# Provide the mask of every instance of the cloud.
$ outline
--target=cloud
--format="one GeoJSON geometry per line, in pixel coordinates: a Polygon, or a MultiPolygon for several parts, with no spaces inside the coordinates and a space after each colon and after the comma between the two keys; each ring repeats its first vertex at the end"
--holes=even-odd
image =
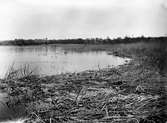
{"type": "Polygon", "coordinates": [[[94,7],[92,8],[99,7],[105,7],[111,5],[110,2],[111,4],[113,0],[17,0],[17,2],[28,5],[35,6],[41,6],[45,7],[43,6],[47,7],[45,6],[54,7],[94,7]]]}
{"type": "Polygon", "coordinates": [[[166,9],[167,9],[167,1],[165,0],[164,0],[162,4],[162,7],[166,9]]]}
{"type": "Polygon", "coordinates": [[[66,38],[70,37],[74,38],[81,37],[105,37],[109,36],[113,37],[115,36],[136,35],[145,35],[156,36],[167,32],[166,28],[167,23],[166,18],[167,18],[165,9],[162,9],[162,4],[166,7],[166,0],[60,0],[43,0],[2,0],[0,3],[0,13],[1,17],[0,24],[0,38],[25,38],[42,38],[48,36],[48,38],[66,38]]]}

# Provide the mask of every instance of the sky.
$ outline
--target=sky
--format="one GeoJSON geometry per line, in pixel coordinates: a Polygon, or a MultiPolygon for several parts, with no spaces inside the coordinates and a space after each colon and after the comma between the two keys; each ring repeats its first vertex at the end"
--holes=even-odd
{"type": "Polygon", "coordinates": [[[94,37],[104,38],[108,37],[112,38],[128,36],[166,36],[167,34],[167,0],[0,0],[0,40],[5,40],[19,38],[29,39],[42,38],[56,39],[73,38],[96,38],[94,37]]]}

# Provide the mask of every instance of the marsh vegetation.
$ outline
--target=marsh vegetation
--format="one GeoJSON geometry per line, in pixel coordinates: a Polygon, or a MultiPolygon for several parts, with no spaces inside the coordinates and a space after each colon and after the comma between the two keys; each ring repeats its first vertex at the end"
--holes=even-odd
{"type": "Polygon", "coordinates": [[[104,49],[110,52],[111,54],[123,57],[127,57],[132,59],[129,63],[121,65],[118,67],[111,67],[95,70],[91,70],[75,73],[68,73],[50,76],[42,76],[35,75],[27,69],[29,67],[24,68],[22,76],[18,76],[18,74],[11,75],[14,72],[9,72],[6,79],[1,79],[1,90],[5,91],[10,99],[6,102],[10,108],[19,105],[21,105],[25,107],[26,118],[28,118],[27,123],[35,122],[40,123],[56,123],[60,122],[77,123],[109,123],[107,122],[116,123],[164,123],[167,121],[166,98],[166,65],[166,61],[165,56],[167,52],[167,49],[164,42],[140,42],[137,43],[108,45],[104,47],[102,45],[101,49],[104,49]]]}

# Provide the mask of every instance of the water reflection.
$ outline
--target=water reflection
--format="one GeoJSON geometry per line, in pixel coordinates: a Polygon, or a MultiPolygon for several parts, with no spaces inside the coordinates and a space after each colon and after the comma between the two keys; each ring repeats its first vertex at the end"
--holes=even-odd
{"type": "MultiPolygon", "coordinates": [[[[98,46],[96,51],[90,51],[92,50],[87,51],[87,52],[81,49],[77,50],[75,46],[71,47],[69,46],[68,48],[70,47],[70,50],[67,50],[67,45],[52,45],[44,46],[46,45],[42,45],[40,46],[28,46],[24,47],[14,46],[0,46],[0,77],[3,77],[9,67],[10,67],[13,63],[15,68],[17,68],[26,64],[29,64],[34,71],[35,74],[44,75],[51,75],[69,72],[78,72],[91,69],[92,70],[98,69],[98,67],[102,68],[110,66],[115,66],[119,65],[124,64],[126,59],[121,58],[110,55],[108,55],[106,51],[98,51],[98,46]]],[[[84,47],[84,45],[75,45],[78,47],[84,47]]]]}

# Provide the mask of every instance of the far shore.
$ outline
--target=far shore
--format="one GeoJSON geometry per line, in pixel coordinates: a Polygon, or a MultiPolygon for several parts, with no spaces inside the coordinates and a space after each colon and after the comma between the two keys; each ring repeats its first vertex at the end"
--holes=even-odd
{"type": "Polygon", "coordinates": [[[109,37],[105,39],[97,38],[92,38],[84,39],[80,38],[74,39],[46,39],[48,38],[44,39],[18,39],[2,41],[1,40],[0,45],[4,45],[2,46],[8,45],[12,46],[13,45],[21,46],[34,45],[40,45],[57,44],[114,44],[129,43],[146,42],[164,42],[167,38],[167,37],[146,37],[140,36],[142,37],[135,37],[131,38],[131,37],[120,38],[110,39],[109,37]]]}

